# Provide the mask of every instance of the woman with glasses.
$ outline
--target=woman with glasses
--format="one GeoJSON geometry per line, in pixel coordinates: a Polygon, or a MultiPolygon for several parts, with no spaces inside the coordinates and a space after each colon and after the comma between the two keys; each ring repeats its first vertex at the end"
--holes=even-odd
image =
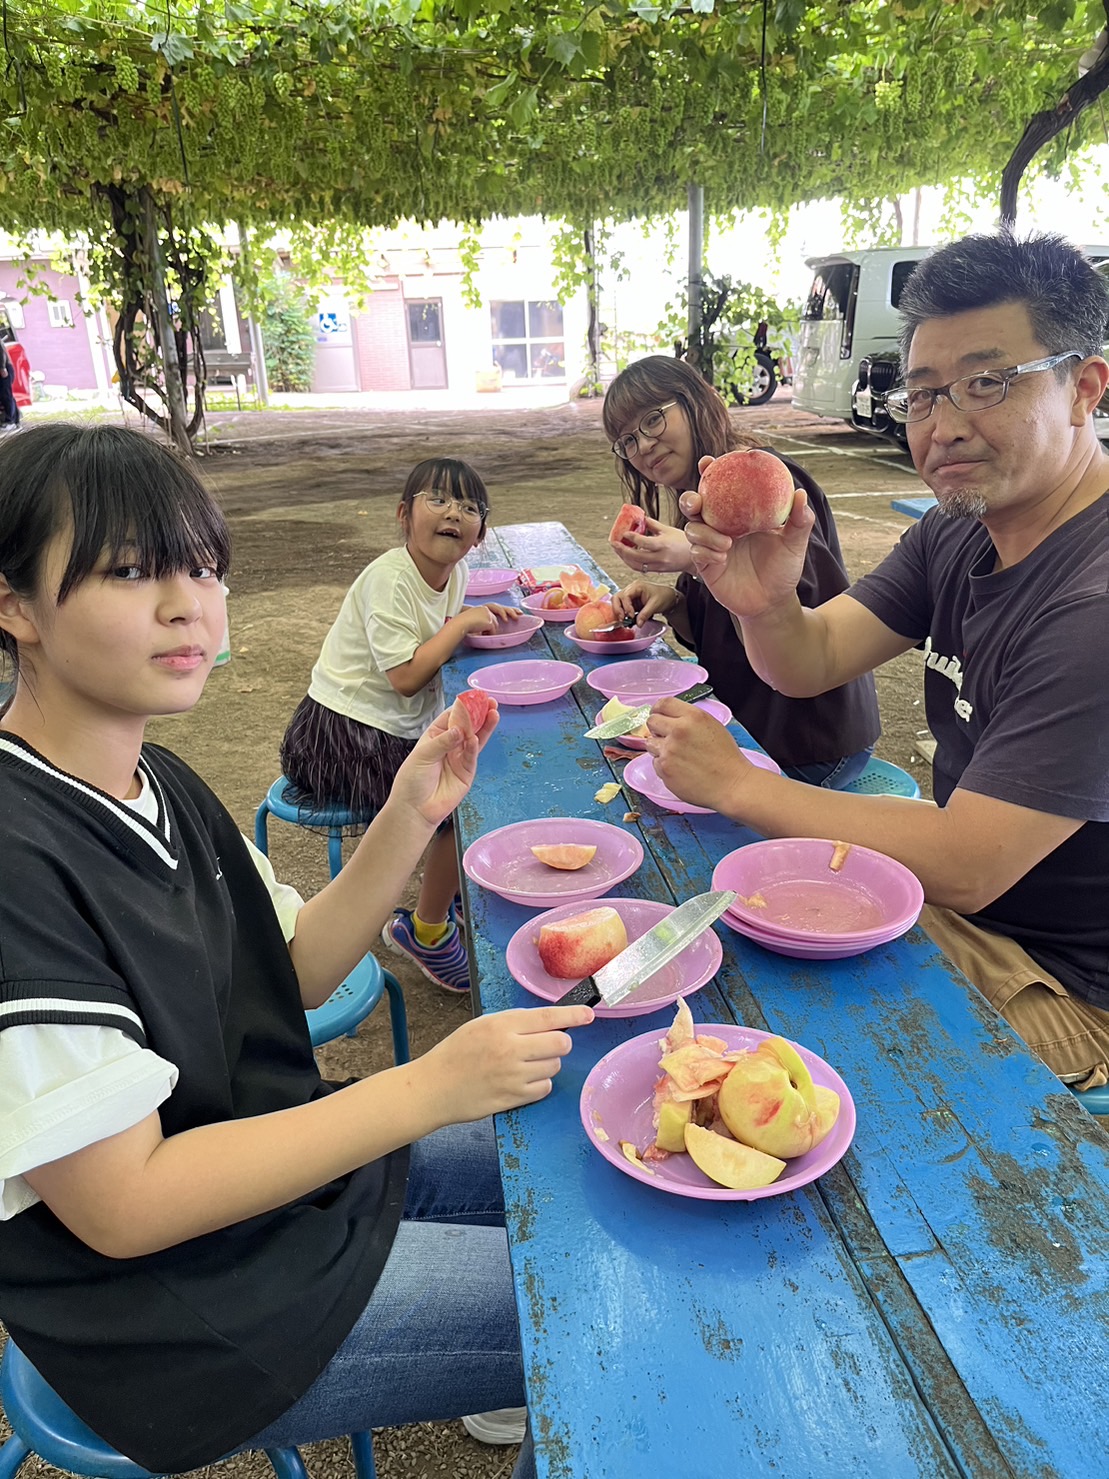
{"type": "MultiPolygon", "coordinates": [[[[721,700],[789,777],[837,790],[860,776],[881,730],[874,681],[869,674],[813,699],[788,699],[768,686],[754,673],[728,612],[714,601],[697,577],[677,500],[682,491],[697,488],[699,461],[753,443],[735,433],[723,398],[687,363],[670,357],[652,356],[634,363],[614,380],[605,396],[603,419],[628,496],[647,516],[645,533],[625,535],[612,546],[621,559],[642,576],[677,573],[677,586],[641,577],[613,598],[618,614],[638,613],[641,622],[665,613],[679,639],[694,650],[721,700]]],[[[800,588],[802,603],[815,607],[846,589],[849,583],[832,514],[823,490],[800,466],[782,457],[799,487],[805,490],[816,518],[800,588]]]]}
{"type": "MultiPolygon", "coordinates": [[[[405,542],[369,563],[349,589],[312,672],[308,693],[293,714],[281,746],[281,764],[295,800],[307,806],[340,805],[369,820],[384,804],[399,767],[444,703],[440,671],[468,634],[491,631],[500,620],[517,620],[518,611],[497,604],[467,607],[463,601],[468,575],[465,556],[483,538],[490,505],[483,481],[469,465],[453,458],[423,460],[409,474],[397,513],[405,542]]],[[[383,930],[383,940],[393,951],[409,956],[425,976],[450,993],[469,991],[468,961],[454,902],[459,883],[452,823],[448,817],[429,847],[415,911],[398,908],[383,930]]]]}

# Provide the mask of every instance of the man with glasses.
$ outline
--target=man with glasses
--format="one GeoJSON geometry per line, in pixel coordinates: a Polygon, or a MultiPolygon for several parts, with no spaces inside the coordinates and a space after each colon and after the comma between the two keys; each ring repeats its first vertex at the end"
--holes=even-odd
{"type": "MultiPolygon", "coordinates": [[[[813,611],[801,607],[795,588],[812,521],[800,494],[785,530],[734,542],[697,521],[686,529],[697,567],[715,597],[734,613],[753,667],[780,691],[799,697],[820,693],[915,647],[923,648],[926,712],[937,745],[933,778],[936,807],[895,798],[808,791],[754,769],[725,747],[697,712],[667,700],[651,722],[658,769],[670,788],[771,836],[815,835],[868,845],[901,860],[923,881],[927,903],[922,922],[943,949],[1059,1077],[1083,1089],[1109,1083],[1109,601],[1109,465],[1094,431],[1093,415],[1109,380],[1102,348],[1109,308],[1105,282],[1075,247],[1053,235],[1021,240],[1002,232],[968,238],[934,252],[916,268],[901,297],[903,385],[888,400],[905,423],[913,462],[939,501],[868,577],[813,611]]],[[[686,493],[682,509],[696,521],[699,497],[686,493]]]]}

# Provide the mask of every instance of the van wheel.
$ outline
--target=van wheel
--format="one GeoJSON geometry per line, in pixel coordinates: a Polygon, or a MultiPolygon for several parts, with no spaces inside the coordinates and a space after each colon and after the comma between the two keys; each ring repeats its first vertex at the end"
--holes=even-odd
{"type": "Polygon", "coordinates": [[[768,402],[776,392],[778,383],[773,361],[769,355],[761,350],[755,353],[755,363],[753,371],[753,384],[749,390],[742,390],[734,384],[730,387],[734,403],[741,406],[757,406],[768,402]]]}

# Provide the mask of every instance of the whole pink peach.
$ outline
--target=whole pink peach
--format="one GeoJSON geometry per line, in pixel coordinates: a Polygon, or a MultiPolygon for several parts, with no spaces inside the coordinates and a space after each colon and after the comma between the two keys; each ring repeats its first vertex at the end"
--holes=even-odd
{"type": "Polygon", "coordinates": [[[714,460],[702,474],[698,487],[702,500],[701,518],[709,527],[735,538],[780,527],[786,522],[793,504],[794,484],[792,475],[784,463],[770,452],[753,448],[732,451],[714,460]]]}

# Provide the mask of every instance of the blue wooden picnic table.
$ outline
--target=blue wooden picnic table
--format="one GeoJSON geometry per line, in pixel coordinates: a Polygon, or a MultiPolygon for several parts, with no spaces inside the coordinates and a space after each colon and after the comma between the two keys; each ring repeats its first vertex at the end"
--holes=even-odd
{"type": "MultiPolygon", "coordinates": [[[[939,1476],[1072,1476],[1106,1470],[1109,1446],[1100,1387],[1109,1365],[1109,1137],[919,931],[847,961],[807,962],[778,956],[719,926],[725,959],[716,980],[689,999],[697,1023],[736,1022],[780,1033],[818,1053],[845,1078],[859,1114],[854,1142],[841,1162],[805,1189],[752,1202],[701,1202],[667,1194],[620,1173],[599,1156],[582,1131],[578,1104],[585,1076],[602,1055],[630,1037],[669,1026],[673,1008],[644,1018],[599,1020],[581,1031],[548,1100],[498,1118],[500,1151],[539,1479],[641,1479],[649,1473],[851,1479],[939,1476]]],[[[720,817],[669,814],[633,792],[604,808],[593,793],[620,771],[584,733],[600,704],[584,681],[560,701],[504,708],[456,827],[461,849],[493,827],[545,815],[591,816],[625,826],[644,842],[645,862],[615,893],[676,902],[709,887],[715,861],[754,835],[720,817]],[[641,820],[621,822],[632,802],[641,820]]],[[[507,941],[534,912],[464,882],[480,1009],[536,1005],[504,967],[507,941]]],[[[603,575],[559,523],[508,526],[491,533],[479,561],[514,568],[564,561],[603,575]]],[[[490,660],[550,655],[596,666],[551,622],[524,646],[494,654],[464,649],[446,672],[449,693],[490,660]]]]}

